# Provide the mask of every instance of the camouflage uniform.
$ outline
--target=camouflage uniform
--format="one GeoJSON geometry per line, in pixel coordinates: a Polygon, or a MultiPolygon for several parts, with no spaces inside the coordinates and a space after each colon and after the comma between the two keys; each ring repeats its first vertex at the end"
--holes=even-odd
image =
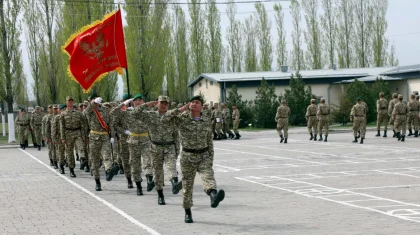
{"type": "Polygon", "coordinates": [[[213,124],[215,127],[215,132],[218,136],[220,138],[222,134],[222,129],[223,117],[221,109],[218,107],[217,109],[216,107],[212,113],[212,116],[213,124]]]}
{"type": "Polygon", "coordinates": [[[54,148],[56,157],[59,164],[62,165],[64,164],[65,156],[65,143],[64,145],[61,141],[60,128],[60,124],[61,114],[55,114],[51,121],[51,139],[55,146],[54,148]]]}
{"type": "Polygon", "coordinates": [[[328,137],[329,120],[330,109],[329,108],[325,103],[321,103],[318,107],[317,114],[316,113],[318,120],[318,133],[321,135],[320,140],[322,140],[322,131],[324,128],[324,135],[328,137]]]}
{"type": "Polygon", "coordinates": [[[32,116],[30,122],[31,127],[34,134],[35,139],[33,141],[35,145],[36,143],[39,147],[42,143],[42,117],[41,113],[36,113],[36,112],[32,114],[32,116]]]}
{"type": "Polygon", "coordinates": [[[230,121],[230,110],[226,107],[224,108],[222,108],[223,124],[223,131],[226,136],[226,133],[229,134],[229,138],[230,137],[234,136],[229,127],[230,121]]]}
{"type": "MultiPolygon", "coordinates": [[[[390,117],[390,121],[389,124],[392,130],[395,131],[394,124],[394,120],[392,114],[395,105],[398,101],[396,94],[394,93],[393,95],[394,99],[393,99],[389,102],[388,111],[388,116],[390,117]]],[[[395,134],[394,132],[394,136],[395,138],[395,134]]]]}
{"type": "Polygon", "coordinates": [[[288,120],[290,113],[290,109],[286,104],[285,102],[281,102],[283,103],[278,107],[276,115],[275,120],[277,123],[277,132],[281,139],[281,142],[283,142],[283,135],[282,130],[284,133],[284,137],[286,141],[285,143],[287,143],[288,133],[288,120]]]}
{"type": "Polygon", "coordinates": [[[15,119],[15,125],[19,128],[17,128],[19,135],[19,141],[21,145],[24,145],[25,143],[28,139],[30,123],[30,117],[25,113],[22,114],[24,115],[19,114],[15,119]]]}
{"type": "MultiPolygon", "coordinates": [[[[352,107],[350,115],[350,118],[353,122],[353,129],[354,137],[357,138],[358,130],[362,131],[360,135],[362,139],[365,139],[366,127],[366,110],[365,106],[361,103],[358,103],[352,107]]],[[[360,142],[363,143],[363,141],[360,142]]]]}
{"type": "Polygon", "coordinates": [[[384,122],[384,131],[386,134],[388,122],[389,116],[387,110],[388,106],[388,102],[386,99],[382,98],[381,97],[378,101],[377,99],[377,130],[379,134],[381,123],[384,122]]]}
{"type": "MultiPolygon", "coordinates": [[[[399,101],[394,107],[392,114],[392,116],[394,120],[394,127],[397,133],[398,140],[403,139],[403,142],[406,132],[406,127],[407,115],[409,112],[408,106],[403,101],[399,101]]],[[[397,96],[402,100],[402,95],[397,96]]]]}
{"type": "Polygon", "coordinates": [[[413,98],[407,105],[408,106],[409,112],[407,120],[408,124],[408,127],[410,134],[408,135],[412,135],[412,127],[414,127],[414,131],[416,132],[417,131],[418,133],[418,125],[419,107],[419,102],[414,99],[414,95],[413,98]]]}
{"type": "Polygon", "coordinates": [[[311,136],[311,141],[315,136],[315,141],[318,132],[317,127],[317,117],[316,117],[318,106],[314,103],[313,103],[307,107],[306,115],[305,116],[307,121],[308,131],[311,136]]]}
{"type": "Polygon", "coordinates": [[[233,129],[236,136],[238,137],[239,135],[238,129],[240,121],[240,112],[238,108],[237,107],[234,111],[233,109],[232,115],[233,125],[233,129]]]}
{"type": "Polygon", "coordinates": [[[49,158],[52,163],[56,163],[57,162],[56,153],[55,155],[54,145],[52,141],[51,133],[51,122],[54,116],[52,113],[48,113],[50,114],[45,115],[42,120],[42,135],[46,140],[47,138],[48,152],[49,158]]]}

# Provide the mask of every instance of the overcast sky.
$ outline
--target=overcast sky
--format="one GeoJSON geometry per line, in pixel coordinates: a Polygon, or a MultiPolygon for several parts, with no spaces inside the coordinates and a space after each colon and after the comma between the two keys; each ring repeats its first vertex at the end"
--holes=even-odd
{"type": "MultiPolygon", "coordinates": [[[[388,26],[386,35],[391,43],[394,43],[396,47],[396,54],[399,60],[400,65],[420,64],[420,13],[420,0],[389,0],[389,5],[387,14],[388,26]]],[[[289,2],[281,2],[284,11],[285,21],[285,27],[288,36],[286,38],[288,49],[290,50],[292,46],[291,42],[292,22],[289,7],[289,2]]],[[[22,33],[21,38],[22,42],[21,47],[23,53],[24,72],[27,77],[27,81],[31,84],[33,83],[27,54],[25,33],[22,33]]],[[[268,14],[272,23],[271,26],[271,32],[273,47],[274,50],[277,39],[277,35],[273,7],[274,3],[264,3],[268,14]]],[[[254,4],[237,4],[237,19],[242,21],[254,11],[254,4]]],[[[226,13],[226,5],[222,4],[218,6],[221,15],[222,37],[225,42],[226,27],[228,26],[228,21],[226,13]]],[[[122,82],[120,78],[118,82],[119,88],[119,97],[122,97],[122,82]]],[[[33,96],[32,89],[29,89],[29,95],[31,99],[33,96]]],[[[183,5],[184,10],[187,11],[188,5],[183,5]]],[[[181,0],[181,2],[185,2],[187,0],[181,0]]],[[[275,55],[273,59],[275,60],[275,55]]]]}

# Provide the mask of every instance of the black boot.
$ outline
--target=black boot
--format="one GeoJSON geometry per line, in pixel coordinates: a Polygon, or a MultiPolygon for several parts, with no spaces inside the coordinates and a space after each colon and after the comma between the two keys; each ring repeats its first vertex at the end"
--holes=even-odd
{"type": "Polygon", "coordinates": [[[58,166],[57,161],[52,162],[54,163],[54,169],[58,169],[58,166]]]}
{"type": "Polygon", "coordinates": [[[364,144],[363,143],[364,138],[362,137],[360,141],[360,144],[364,144]]]}
{"type": "Polygon", "coordinates": [[[358,143],[358,138],[356,137],[358,136],[354,137],[355,138],[353,142],[352,140],[353,143],[358,143]]]}
{"type": "Polygon", "coordinates": [[[85,172],[90,172],[90,168],[88,164],[85,169],[85,172]]]}
{"type": "Polygon", "coordinates": [[[405,140],[405,135],[402,135],[401,138],[401,142],[404,142],[405,140]]]}
{"type": "Polygon", "coordinates": [[[227,139],[227,138],[226,134],[222,134],[221,137],[221,139],[227,139]]]}
{"type": "Polygon", "coordinates": [[[397,132],[396,134],[395,130],[393,130],[394,134],[393,133],[393,138],[396,138],[397,136],[397,132]]]}
{"type": "Polygon", "coordinates": [[[384,133],[383,137],[387,137],[387,131],[384,131],[384,133]]]}
{"type": "Polygon", "coordinates": [[[225,195],[225,193],[223,189],[220,189],[219,191],[212,189],[210,193],[211,205],[212,208],[216,208],[219,204],[224,199],[225,195]]]}
{"type": "Polygon", "coordinates": [[[75,178],[76,176],[74,172],[74,168],[69,168],[70,172],[70,176],[71,178],[75,178]]]}
{"type": "Polygon", "coordinates": [[[164,198],[163,192],[162,188],[161,190],[156,191],[158,192],[158,204],[161,205],[166,205],[164,198]]]}
{"type": "Polygon", "coordinates": [[[412,130],[413,129],[409,129],[409,132],[408,136],[412,136],[413,135],[412,130]]]}
{"type": "Polygon", "coordinates": [[[114,175],[114,173],[112,169],[107,169],[105,173],[106,173],[106,179],[107,181],[111,181],[114,175]]]}
{"type": "Polygon", "coordinates": [[[65,174],[64,165],[62,164],[60,164],[59,168],[60,166],[60,174],[65,174]]]}
{"type": "Polygon", "coordinates": [[[418,131],[416,131],[415,130],[414,137],[418,137],[418,131]]]}
{"type": "Polygon", "coordinates": [[[360,131],[356,132],[358,133],[357,138],[361,138],[360,137],[361,132],[360,131]]]}
{"type": "Polygon", "coordinates": [[[380,137],[381,136],[380,131],[381,130],[377,130],[377,133],[376,137],[380,137]]]}
{"type": "Polygon", "coordinates": [[[215,133],[213,133],[213,140],[216,140],[217,138],[217,134],[215,133]]]}
{"type": "Polygon", "coordinates": [[[287,138],[285,138],[284,141],[285,144],[287,144],[287,138]]]}
{"type": "Polygon", "coordinates": [[[316,135],[315,133],[314,138],[314,139],[312,140],[317,141],[317,133],[316,135]]]}
{"type": "Polygon", "coordinates": [[[25,148],[29,146],[28,140],[25,140],[24,147],[25,145],[25,148]]]}
{"type": "Polygon", "coordinates": [[[230,135],[230,139],[232,139],[236,136],[235,135],[231,133],[232,134],[228,134],[230,135]]]}
{"type": "Polygon", "coordinates": [[[313,140],[314,138],[313,134],[311,132],[310,135],[311,136],[310,140],[313,140]]]}
{"type": "Polygon", "coordinates": [[[78,153],[76,153],[76,161],[79,161],[80,160],[79,157],[78,153]]]}
{"type": "Polygon", "coordinates": [[[42,147],[45,147],[45,142],[46,141],[42,140],[42,147]]]}
{"type": "Polygon", "coordinates": [[[96,185],[96,189],[95,187],[96,191],[101,191],[101,186],[100,179],[95,179],[96,185]]]}
{"type": "Polygon", "coordinates": [[[87,165],[88,165],[88,161],[84,158],[80,158],[80,170],[84,170],[87,165]]]}
{"type": "Polygon", "coordinates": [[[239,138],[239,134],[235,133],[235,136],[237,136],[233,139],[238,140],[239,138]]]}
{"type": "Polygon", "coordinates": [[[191,213],[191,209],[185,209],[185,223],[193,223],[192,215],[191,213]]]}
{"type": "Polygon", "coordinates": [[[172,186],[172,190],[173,194],[178,194],[179,192],[182,188],[182,181],[179,181],[178,183],[178,177],[173,177],[171,180],[172,186]]]}
{"type": "Polygon", "coordinates": [[[50,166],[54,166],[54,164],[52,159],[50,159],[50,166]]]}
{"type": "Polygon", "coordinates": [[[238,133],[239,138],[241,138],[241,135],[238,133]]]}
{"type": "Polygon", "coordinates": [[[325,135],[324,142],[327,142],[328,135],[325,135]]]}
{"type": "Polygon", "coordinates": [[[147,190],[148,192],[152,191],[155,186],[155,184],[153,180],[153,176],[151,175],[146,175],[147,183],[147,190]]]}
{"type": "Polygon", "coordinates": [[[38,151],[42,150],[41,149],[41,145],[36,146],[38,147],[38,151]]]}
{"type": "Polygon", "coordinates": [[[141,182],[136,182],[137,191],[137,195],[139,196],[143,195],[143,193],[142,189],[141,182]]]}
{"type": "Polygon", "coordinates": [[[284,139],[282,135],[280,135],[280,143],[283,143],[284,139]]]}
{"type": "Polygon", "coordinates": [[[397,132],[397,138],[399,142],[401,140],[401,136],[400,132],[397,132]]]}
{"type": "Polygon", "coordinates": [[[119,172],[119,174],[124,174],[124,170],[122,164],[121,164],[119,172]]]}
{"type": "Polygon", "coordinates": [[[133,188],[133,183],[131,179],[131,177],[126,177],[127,179],[127,186],[129,189],[133,188]]]}
{"type": "Polygon", "coordinates": [[[320,136],[318,140],[319,141],[323,141],[322,134],[320,134],[320,136]]]}
{"type": "Polygon", "coordinates": [[[221,134],[217,134],[215,141],[216,140],[221,140],[221,134]]]}

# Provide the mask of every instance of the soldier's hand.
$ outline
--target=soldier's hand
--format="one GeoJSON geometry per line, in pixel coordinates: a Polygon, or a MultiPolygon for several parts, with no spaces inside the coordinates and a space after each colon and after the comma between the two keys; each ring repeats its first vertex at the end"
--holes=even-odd
{"type": "Polygon", "coordinates": [[[152,107],[158,104],[160,102],[158,101],[150,101],[152,102],[148,102],[145,104],[149,107],[152,107]]]}
{"type": "Polygon", "coordinates": [[[61,140],[62,144],[65,144],[67,142],[63,139],[61,140]]]}
{"type": "Polygon", "coordinates": [[[126,135],[130,135],[131,132],[128,130],[126,130],[125,133],[126,135]]]}
{"type": "Polygon", "coordinates": [[[180,112],[183,112],[188,109],[188,108],[190,104],[190,102],[178,109],[180,112]]]}
{"type": "Polygon", "coordinates": [[[130,98],[132,99],[129,99],[123,102],[125,106],[127,106],[131,103],[133,102],[134,98],[130,98]]]}

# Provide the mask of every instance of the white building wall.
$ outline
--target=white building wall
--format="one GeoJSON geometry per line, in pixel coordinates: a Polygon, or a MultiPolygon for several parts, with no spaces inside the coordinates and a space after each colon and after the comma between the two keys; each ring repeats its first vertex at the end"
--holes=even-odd
{"type": "Polygon", "coordinates": [[[409,94],[413,94],[414,92],[418,92],[420,95],[420,78],[416,79],[410,79],[408,80],[409,90],[409,94]]]}
{"type": "Polygon", "coordinates": [[[202,79],[199,83],[195,84],[193,88],[193,96],[201,94],[199,93],[201,92],[204,96],[205,102],[208,103],[212,102],[215,103],[219,103],[220,101],[220,87],[219,83],[210,81],[211,80],[206,79],[202,79]]]}

